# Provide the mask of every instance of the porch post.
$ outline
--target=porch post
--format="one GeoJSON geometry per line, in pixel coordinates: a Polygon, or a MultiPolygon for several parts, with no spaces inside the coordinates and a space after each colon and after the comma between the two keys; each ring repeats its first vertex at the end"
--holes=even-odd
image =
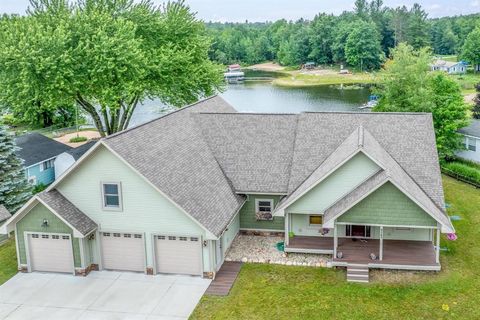
{"type": "Polygon", "coordinates": [[[383,226],[380,226],[380,243],[379,256],[379,260],[382,261],[383,259],[383,235],[384,237],[383,233],[384,229],[383,231],[383,226]]]}
{"type": "Polygon", "coordinates": [[[440,247],[440,240],[441,236],[440,229],[440,225],[437,225],[437,229],[436,244],[436,263],[439,263],[440,247]]]}
{"type": "Polygon", "coordinates": [[[334,223],[334,243],[333,254],[333,258],[335,259],[337,258],[337,254],[338,240],[337,225],[335,221],[334,223]]]}
{"type": "Polygon", "coordinates": [[[284,223],[285,221],[285,246],[288,246],[289,244],[289,215],[287,211],[285,214],[284,223]]]}

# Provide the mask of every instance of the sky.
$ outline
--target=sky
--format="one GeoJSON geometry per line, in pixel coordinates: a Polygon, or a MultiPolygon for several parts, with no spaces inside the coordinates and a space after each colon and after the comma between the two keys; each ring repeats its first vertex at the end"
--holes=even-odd
{"type": "MultiPolygon", "coordinates": [[[[288,20],[296,20],[300,18],[312,19],[316,13],[322,12],[338,14],[346,10],[351,10],[353,7],[354,0],[234,0],[186,0],[186,3],[191,7],[192,11],[197,12],[197,17],[206,21],[235,22],[252,21],[273,21],[284,18],[288,20]]],[[[390,7],[395,7],[403,5],[410,7],[416,2],[420,3],[424,9],[428,12],[429,17],[439,17],[475,13],[480,12],[480,0],[388,0],[384,0],[384,4],[390,7]]],[[[14,13],[23,14],[28,6],[29,0],[0,0],[0,13],[14,13]]],[[[160,4],[165,1],[159,0],[153,0],[155,3],[160,4]]]]}

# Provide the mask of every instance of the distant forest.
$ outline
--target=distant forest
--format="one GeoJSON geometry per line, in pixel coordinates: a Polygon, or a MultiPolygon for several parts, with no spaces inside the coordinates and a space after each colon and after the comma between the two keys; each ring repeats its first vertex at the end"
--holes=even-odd
{"type": "Polygon", "coordinates": [[[417,49],[430,46],[434,54],[445,55],[461,54],[467,37],[480,23],[480,14],[430,19],[427,13],[418,3],[409,9],[405,6],[394,8],[385,7],[382,0],[356,0],[354,11],[347,11],[337,16],[331,14],[319,13],[311,20],[301,19],[297,21],[278,20],[274,22],[236,23],[207,23],[207,30],[214,39],[209,54],[212,60],[225,64],[236,63],[253,64],[265,61],[274,60],[283,65],[294,66],[310,61],[323,65],[344,63],[352,67],[364,69],[377,69],[389,55],[390,50],[400,43],[405,42],[417,49]]]}

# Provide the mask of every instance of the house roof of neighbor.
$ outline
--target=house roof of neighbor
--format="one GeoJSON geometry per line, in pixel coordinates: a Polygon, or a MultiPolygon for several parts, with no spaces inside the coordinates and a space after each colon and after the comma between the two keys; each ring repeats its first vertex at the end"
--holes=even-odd
{"type": "Polygon", "coordinates": [[[459,131],[460,133],[471,136],[480,138],[480,120],[478,119],[472,119],[472,120],[469,126],[462,128],[459,131]]]}
{"type": "Polygon", "coordinates": [[[70,149],[66,151],[69,154],[76,160],[77,160],[91,148],[98,140],[92,140],[82,145],[75,148],[70,149]]]}
{"type": "Polygon", "coordinates": [[[53,158],[62,153],[71,149],[72,148],[62,143],[58,142],[43,135],[38,133],[30,133],[15,138],[15,143],[20,149],[16,152],[19,157],[24,160],[24,166],[28,167],[43,161],[53,158]]]}
{"type": "MultiPolygon", "coordinates": [[[[243,194],[259,192],[282,194],[286,196],[279,206],[299,194],[324,176],[350,154],[360,149],[379,162],[389,179],[399,186],[447,227],[451,225],[444,208],[444,198],[431,114],[419,113],[381,113],[311,112],[296,114],[276,114],[238,113],[219,96],[214,96],[149,122],[108,137],[102,141],[180,207],[213,234],[219,236],[233,218],[245,201],[243,194]]],[[[354,193],[349,198],[356,198],[354,193]]]]}
{"type": "Polygon", "coordinates": [[[459,64],[463,64],[463,62],[455,62],[443,60],[437,60],[431,65],[441,67],[446,67],[450,68],[454,66],[459,64]]]}

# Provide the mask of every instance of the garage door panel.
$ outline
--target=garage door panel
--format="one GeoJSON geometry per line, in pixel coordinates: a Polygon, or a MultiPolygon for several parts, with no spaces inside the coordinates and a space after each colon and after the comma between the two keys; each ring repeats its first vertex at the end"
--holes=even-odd
{"type": "Polygon", "coordinates": [[[145,259],[144,238],[142,234],[126,233],[102,233],[101,241],[102,249],[103,269],[133,271],[144,272],[145,268],[145,259]]]}
{"type": "Polygon", "coordinates": [[[202,275],[202,251],[200,237],[168,236],[155,236],[156,252],[156,264],[157,272],[162,273],[186,274],[195,275],[202,275]]]}
{"type": "Polygon", "coordinates": [[[70,236],[66,235],[52,234],[29,234],[28,238],[30,262],[30,267],[32,271],[63,272],[72,273],[74,268],[73,257],[73,251],[70,236]]]}

